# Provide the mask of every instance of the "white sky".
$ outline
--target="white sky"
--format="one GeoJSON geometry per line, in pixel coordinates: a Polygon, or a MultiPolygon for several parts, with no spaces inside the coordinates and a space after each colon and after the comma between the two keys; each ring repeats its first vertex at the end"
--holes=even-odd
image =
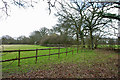
{"type": "MultiPolygon", "coordinates": [[[[2,37],[4,35],[8,35],[15,38],[16,37],[20,37],[18,36],[24,35],[28,37],[32,31],[33,32],[34,30],[38,30],[42,27],[46,27],[50,29],[53,26],[57,23],[57,19],[54,15],[54,11],[52,9],[52,12],[49,16],[48,6],[47,2],[43,1],[40,1],[40,3],[34,5],[36,6],[33,8],[29,8],[25,9],[13,6],[11,8],[11,14],[10,14],[11,16],[4,20],[0,21],[0,37],[2,37]]],[[[110,12],[117,13],[117,10],[113,9],[115,10],[111,10],[110,12]]],[[[117,24],[113,24],[116,26],[117,26],[117,24]]]]}
{"type": "Polygon", "coordinates": [[[8,16],[7,19],[0,21],[0,37],[2,37],[4,35],[8,35],[12,37],[18,37],[22,35],[29,36],[31,32],[35,30],[39,30],[42,27],[52,28],[52,26],[54,26],[57,22],[57,18],[55,17],[53,11],[49,16],[48,5],[46,2],[40,1],[40,3],[39,4],[35,4],[35,7],[33,8],[29,8],[25,9],[13,6],[11,9],[11,13],[9,18],[8,16]]]}

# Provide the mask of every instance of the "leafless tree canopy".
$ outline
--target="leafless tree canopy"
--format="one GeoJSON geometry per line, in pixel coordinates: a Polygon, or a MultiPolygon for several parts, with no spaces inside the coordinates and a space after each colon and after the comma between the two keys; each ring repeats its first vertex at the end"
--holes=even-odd
{"type": "MultiPolygon", "coordinates": [[[[11,6],[13,5],[20,8],[22,7],[23,8],[30,7],[34,7],[35,4],[41,1],[41,0],[0,0],[0,11],[1,15],[0,13],[1,18],[3,16],[9,16],[10,14],[11,6]]],[[[44,1],[48,3],[49,15],[51,12],[51,7],[54,7],[56,2],[58,1],[56,0],[42,0],[44,1]]]]}

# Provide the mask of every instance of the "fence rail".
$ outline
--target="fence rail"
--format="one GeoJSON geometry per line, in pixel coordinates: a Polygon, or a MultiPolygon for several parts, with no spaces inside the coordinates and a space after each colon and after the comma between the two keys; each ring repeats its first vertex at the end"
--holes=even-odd
{"type": "Polygon", "coordinates": [[[58,48],[49,48],[41,49],[37,49],[23,50],[7,50],[2,52],[18,52],[18,58],[11,59],[5,60],[0,61],[1,62],[6,62],[11,61],[18,60],[18,66],[20,66],[20,60],[22,59],[35,58],[36,58],[36,62],[34,63],[37,63],[37,58],[40,57],[45,56],[49,56],[50,59],[50,55],[54,55],[58,54],[58,59],[60,56],[60,54],[65,53],[66,53],[66,57],[67,55],[67,53],[72,52],[72,56],[73,54],[73,49],[69,51],[68,51],[66,46],[66,51],[64,52],[60,52],[60,48],[61,49],[64,47],[60,47],[58,48]],[[21,59],[20,55],[20,51],[21,53],[23,51],[35,51],[35,54],[37,55],[33,56],[27,57],[22,57],[21,59]],[[38,50],[49,50],[49,54],[42,55],[38,55],[37,56],[38,50]],[[50,54],[50,50],[54,50],[52,49],[58,49],[58,53],[54,53],[50,54]]]}
{"type": "MultiPolygon", "coordinates": [[[[26,51],[36,51],[36,49],[28,49],[30,50],[6,50],[1,52],[13,52],[26,51]]],[[[46,48],[44,49],[37,49],[38,50],[44,50],[55,49],[59,49],[59,48],[46,48]]],[[[61,49],[65,47],[60,47],[60,50],[61,49]]]]}

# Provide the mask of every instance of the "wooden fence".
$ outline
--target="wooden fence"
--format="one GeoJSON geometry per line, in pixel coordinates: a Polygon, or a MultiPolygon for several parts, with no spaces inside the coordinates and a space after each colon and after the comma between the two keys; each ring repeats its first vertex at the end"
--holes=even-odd
{"type": "Polygon", "coordinates": [[[58,59],[60,56],[61,55],[59,54],[66,53],[66,55],[67,57],[67,53],[72,52],[73,55],[73,49],[69,51],[68,51],[66,46],[66,51],[64,52],[60,52],[60,48],[61,49],[64,47],[59,48],[61,47],[58,48],[49,48],[41,49],[37,49],[23,50],[11,50],[1,51],[4,52],[18,52],[18,58],[11,59],[5,60],[0,61],[1,62],[6,62],[11,61],[18,60],[18,66],[20,66],[20,60],[22,59],[35,58],[36,58],[35,61],[36,64],[37,62],[37,58],[40,57],[45,56],[49,56],[50,59],[50,55],[54,55],[58,54],[58,59]],[[20,55],[21,51],[22,53],[24,51],[35,51],[35,55],[37,56],[24,57],[21,58],[20,55]],[[49,54],[42,55],[38,55],[38,50],[49,50],[49,54]],[[52,49],[58,49],[58,53],[54,53],[50,54],[50,50],[54,50],[52,49]]]}

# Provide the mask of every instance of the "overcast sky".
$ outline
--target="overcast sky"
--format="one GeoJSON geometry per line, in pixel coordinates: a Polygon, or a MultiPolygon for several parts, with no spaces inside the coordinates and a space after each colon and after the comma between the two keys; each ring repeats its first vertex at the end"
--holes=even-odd
{"type": "MultiPolygon", "coordinates": [[[[41,0],[40,3],[34,5],[36,6],[33,8],[29,8],[25,9],[14,6],[11,6],[11,10],[10,8],[11,11],[10,16],[3,20],[4,19],[0,20],[0,37],[2,37],[4,35],[8,35],[15,38],[20,36],[23,35],[27,36],[28,37],[32,31],[33,32],[34,30],[38,30],[42,27],[46,27],[50,29],[53,26],[57,23],[57,19],[54,15],[54,11],[52,9],[52,13],[49,15],[48,5],[47,2],[41,0]]],[[[117,9],[114,9],[109,12],[115,13],[118,13],[117,9]]],[[[116,26],[117,26],[117,23],[113,24],[116,26]]],[[[111,31],[112,33],[114,32],[112,31],[111,31]]]]}
{"type": "Polygon", "coordinates": [[[35,30],[39,30],[42,27],[52,28],[52,26],[53,26],[57,23],[57,19],[54,15],[54,12],[52,12],[49,16],[48,5],[46,2],[41,1],[40,3],[34,5],[36,6],[33,8],[29,8],[25,9],[13,6],[12,5],[11,10],[10,17],[8,17],[5,19],[3,21],[3,18],[1,22],[0,20],[0,37],[2,37],[4,35],[10,35],[12,37],[18,37],[22,35],[29,36],[31,32],[35,30]]]}

